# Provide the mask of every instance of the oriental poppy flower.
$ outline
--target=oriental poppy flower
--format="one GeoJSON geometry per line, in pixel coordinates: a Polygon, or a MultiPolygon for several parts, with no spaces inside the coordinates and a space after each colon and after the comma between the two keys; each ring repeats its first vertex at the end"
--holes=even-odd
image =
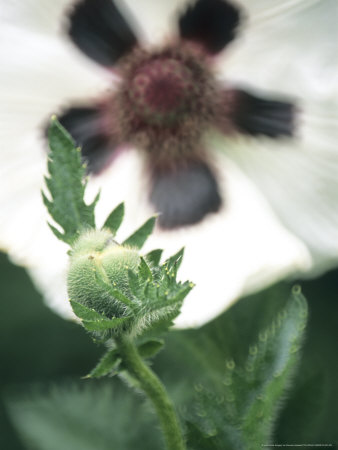
{"type": "Polygon", "coordinates": [[[293,135],[294,109],[292,103],[262,98],[240,89],[228,87],[217,80],[212,71],[216,56],[233,40],[242,15],[237,7],[223,0],[197,0],[181,13],[178,22],[179,34],[161,45],[148,49],[142,47],[133,29],[111,0],[84,0],[75,5],[69,16],[69,37],[88,56],[101,65],[114,70],[114,74],[119,78],[115,91],[99,100],[96,105],[71,108],[60,117],[60,121],[71,133],[82,147],[83,158],[87,162],[89,172],[98,173],[105,169],[111,158],[121,147],[133,146],[143,153],[150,180],[149,199],[155,210],[160,213],[159,224],[162,228],[173,228],[200,222],[209,213],[214,213],[220,210],[223,200],[220,193],[216,174],[209,157],[207,145],[203,140],[205,133],[212,127],[226,134],[245,133],[275,137],[293,135]]]}
{"type": "Polygon", "coordinates": [[[158,229],[148,243],[149,247],[164,247],[169,253],[186,244],[186,252],[181,275],[196,282],[196,287],[187,299],[178,323],[184,326],[200,325],[225,309],[235,298],[293,272],[309,269],[320,270],[336,263],[338,245],[329,245],[335,235],[331,210],[335,204],[330,192],[337,185],[327,161],[337,164],[330,121],[321,120],[321,115],[336,111],[331,97],[337,72],[331,69],[316,73],[333,50],[325,46],[319,57],[317,52],[306,54],[309,38],[318,45],[330,29],[333,4],[321,6],[300,1],[280,7],[276,1],[265,5],[264,1],[231,3],[221,0],[174,1],[169,3],[144,1],[119,3],[106,0],[63,1],[52,6],[41,0],[4,5],[2,34],[8,38],[3,51],[8,60],[3,77],[12,88],[11,94],[5,93],[5,99],[15,113],[15,123],[7,114],[5,122],[12,125],[3,134],[11,146],[5,162],[13,161],[15,175],[23,177],[2,203],[8,212],[1,226],[1,241],[17,261],[27,264],[34,278],[57,308],[65,297],[62,279],[66,266],[63,248],[40,223],[44,221],[38,193],[45,157],[42,151],[43,131],[49,113],[58,112],[60,120],[82,147],[82,153],[91,174],[90,192],[102,185],[102,202],[97,213],[101,219],[121,200],[126,201],[127,212],[124,233],[128,233],[153,212],[160,212],[158,229]],[[39,147],[29,140],[29,129],[40,133],[39,147]],[[316,18],[318,29],[308,31],[312,18],[316,18]],[[168,11],[176,16],[176,31],[169,16],[168,11]],[[29,231],[20,231],[23,217],[29,231]],[[33,218],[27,219],[31,210],[36,212],[33,218]],[[321,128],[328,130],[322,140],[321,128]],[[10,211],[10,201],[17,201],[10,211]]]}

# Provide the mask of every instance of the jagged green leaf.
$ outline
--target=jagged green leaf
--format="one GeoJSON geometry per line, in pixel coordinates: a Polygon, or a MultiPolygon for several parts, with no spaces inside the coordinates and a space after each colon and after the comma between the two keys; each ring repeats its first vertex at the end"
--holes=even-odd
{"type": "Polygon", "coordinates": [[[154,356],[162,349],[164,345],[164,341],[160,339],[152,339],[138,346],[138,351],[141,357],[144,358],[150,358],[154,356]]]}
{"type": "Polygon", "coordinates": [[[158,288],[156,284],[152,281],[147,281],[149,282],[146,282],[144,290],[144,296],[147,300],[147,303],[150,303],[158,301],[158,288]]]}
{"type": "Polygon", "coordinates": [[[167,333],[168,329],[173,326],[173,322],[180,312],[180,307],[172,308],[162,312],[166,314],[158,315],[152,315],[151,320],[147,323],[147,328],[143,329],[140,334],[142,337],[142,339],[149,338],[147,339],[155,338],[164,334],[167,333]]]}
{"type": "Polygon", "coordinates": [[[112,298],[112,300],[117,300],[122,303],[126,306],[128,307],[132,307],[133,305],[132,301],[127,297],[120,291],[118,290],[113,286],[104,280],[102,273],[100,271],[96,271],[95,274],[95,279],[99,287],[100,287],[105,290],[107,294],[109,294],[112,298]]]}
{"type": "Polygon", "coordinates": [[[259,341],[256,347],[252,347],[247,362],[247,372],[245,378],[247,385],[252,386],[255,397],[247,403],[246,408],[243,412],[242,430],[244,439],[249,448],[254,448],[251,441],[269,443],[271,438],[274,424],[280,405],[286,394],[289,387],[298,361],[306,324],[307,312],[307,306],[306,301],[298,287],[293,289],[292,298],[287,306],[277,317],[268,330],[259,336],[259,341]],[[253,376],[249,373],[252,368],[254,372],[253,376]],[[259,420],[259,426],[256,425],[259,420]]]}
{"type": "Polygon", "coordinates": [[[143,291],[140,284],[138,276],[131,270],[129,268],[128,273],[128,275],[129,287],[132,293],[135,297],[140,298],[142,294],[142,290],[143,291]]]}
{"type": "MultiPolygon", "coordinates": [[[[146,303],[147,313],[147,327],[141,331],[141,335],[144,337],[155,337],[167,332],[169,328],[173,326],[173,320],[179,315],[184,297],[189,293],[192,288],[192,284],[188,282],[183,284],[179,284],[175,287],[175,291],[172,291],[170,295],[163,297],[152,299],[146,303]]],[[[140,316],[142,317],[142,306],[140,306],[140,316]]],[[[137,308],[134,309],[137,316],[137,308]]],[[[141,322],[143,322],[142,318],[141,322]]]]}
{"type": "Polygon", "coordinates": [[[123,220],[124,214],[124,203],[120,203],[110,214],[106,220],[103,226],[103,228],[107,228],[111,231],[113,235],[115,235],[119,228],[123,220]]]}
{"type": "Polygon", "coordinates": [[[129,317],[121,317],[123,318],[104,319],[91,321],[85,320],[82,322],[85,328],[89,331],[103,331],[116,328],[120,328],[125,322],[129,320],[129,317]]]}
{"type": "Polygon", "coordinates": [[[183,247],[175,254],[167,259],[164,264],[168,269],[170,272],[174,267],[175,269],[175,274],[176,274],[180,266],[183,259],[184,251],[184,247],[183,247]]]}
{"type": "Polygon", "coordinates": [[[182,250],[171,262],[170,271],[167,265],[157,266],[148,265],[143,257],[141,259],[137,274],[131,271],[128,272],[130,290],[137,300],[133,305],[133,315],[135,319],[135,335],[144,335],[155,336],[156,331],[161,334],[167,331],[173,324],[173,319],[178,316],[184,298],[189,293],[193,286],[191,282],[180,283],[176,281],[176,269],[175,260],[182,258],[182,250]]]}
{"type": "MultiPolygon", "coordinates": [[[[56,237],[60,240],[65,241],[65,237],[64,233],[62,233],[55,227],[52,224],[48,223],[49,228],[50,228],[56,237]]],[[[48,199],[46,197],[45,199],[44,193],[42,193],[44,204],[47,206],[48,199]]]]}
{"type": "Polygon", "coordinates": [[[160,261],[163,251],[162,249],[155,249],[146,254],[144,257],[147,262],[155,266],[158,266],[160,262],[160,261]]]}
{"type": "Polygon", "coordinates": [[[152,232],[156,221],[156,217],[152,217],[149,219],[138,229],[123,242],[123,246],[124,245],[136,248],[141,249],[147,239],[152,232]]]}
{"type": "Polygon", "coordinates": [[[94,310],[83,305],[75,301],[71,300],[70,301],[71,306],[73,310],[73,311],[77,317],[83,320],[92,321],[101,320],[106,318],[94,310]]]}
{"type": "Polygon", "coordinates": [[[98,363],[92,371],[88,374],[87,378],[98,378],[109,374],[116,373],[118,367],[121,362],[121,359],[118,354],[117,349],[114,348],[107,351],[101,358],[98,363]]]}
{"type": "Polygon", "coordinates": [[[85,169],[82,164],[80,150],[76,148],[74,142],[69,134],[54,117],[48,131],[50,150],[48,162],[48,169],[49,177],[44,178],[50,195],[49,199],[45,193],[42,193],[44,203],[55,222],[60,225],[63,231],[62,233],[51,225],[51,229],[58,238],[71,245],[78,236],[81,230],[95,227],[94,209],[98,199],[98,195],[91,204],[87,205],[84,201],[84,193],[86,184],[84,180],[85,174],[85,169]]]}
{"type": "Polygon", "coordinates": [[[138,275],[141,280],[153,281],[152,280],[153,278],[152,273],[149,267],[145,261],[144,258],[141,257],[140,259],[140,263],[138,269],[138,275]]]}
{"type": "Polygon", "coordinates": [[[194,286],[194,284],[190,282],[186,282],[184,283],[180,283],[173,292],[168,295],[166,300],[165,303],[167,305],[177,303],[182,303],[184,299],[192,289],[194,286]]]}
{"type": "MultiPolygon", "coordinates": [[[[180,310],[183,300],[193,287],[192,283],[186,282],[182,284],[178,283],[173,290],[167,293],[167,295],[162,297],[155,297],[156,286],[152,286],[153,288],[153,293],[149,294],[147,286],[145,290],[146,302],[147,311],[149,316],[149,321],[151,317],[152,318],[160,319],[167,316],[169,314],[176,313],[175,317],[179,314],[180,310]],[[149,298],[147,295],[148,292],[149,298]]],[[[143,309],[142,304],[140,308],[142,314],[143,309]]]]}
{"type": "Polygon", "coordinates": [[[114,298],[115,299],[124,304],[125,306],[133,308],[133,302],[126,296],[120,291],[116,289],[112,289],[111,292],[114,298]]]}
{"type": "Polygon", "coordinates": [[[212,390],[202,384],[197,388],[197,403],[195,419],[190,416],[186,418],[201,430],[201,435],[213,435],[212,442],[220,450],[225,447],[236,450],[244,449],[255,450],[262,444],[268,445],[271,441],[274,426],[281,404],[285,399],[299,359],[299,351],[301,347],[306,323],[307,311],[306,301],[298,288],[292,291],[291,299],[267,329],[260,332],[257,342],[250,346],[249,354],[244,363],[239,365],[231,358],[226,360],[225,373],[220,385],[224,388],[212,390]]]}

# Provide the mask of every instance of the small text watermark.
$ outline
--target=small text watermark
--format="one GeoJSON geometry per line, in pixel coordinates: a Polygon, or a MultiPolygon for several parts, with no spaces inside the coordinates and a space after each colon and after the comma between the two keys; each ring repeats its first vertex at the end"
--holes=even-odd
{"type": "Polygon", "coordinates": [[[328,443],[324,444],[325,443],[311,444],[305,444],[307,443],[299,444],[278,444],[274,443],[276,444],[261,444],[261,447],[269,448],[278,447],[303,447],[322,448],[326,448],[333,447],[333,445],[332,443],[328,443]]]}

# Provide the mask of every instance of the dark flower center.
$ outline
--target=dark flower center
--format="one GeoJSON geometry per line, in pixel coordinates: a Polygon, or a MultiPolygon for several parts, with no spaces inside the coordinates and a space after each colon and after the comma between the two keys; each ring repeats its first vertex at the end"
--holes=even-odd
{"type": "Polygon", "coordinates": [[[215,102],[217,87],[213,76],[200,54],[188,45],[174,45],[149,53],[138,48],[119,65],[122,82],[113,100],[115,106],[113,112],[118,128],[123,140],[133,143],[144,150],[152,153],[154,160],[166,160],[169,164],[170,158],[194,157],[202,147],[201,140],[204,130],[214,121],[215,113],[215,102]]]}
{"type": "Polygon", "coordinates": [[[130,99],[134,104],[140,115],[146,120],[163,122],[170,119],[175,120],[177,112],[184,111],[185,101],[190,94],[192,83],[192,76],[191,71],[180,62],[174,59],[165,57],[160,57],[146,63],[137,70],[130,84],[130,99]]]}
{"type": "Polygon", "coordinates": [[[267,136],[274,138],[293,135],[295,108],[291,102],[280,99],[275,100],[236,86],[224,86],[215,79],[211,56],[217,55],[233,40],[243,15],[237,6],[226,0],[193,0],[188,2],[185,9],[179,16],[178,26],[179,36],[163,47],[151,51],[141,48],[136,32],[120,11],[114,0],[78,0],[70,12],[68,34],[82,52],[109,70],[113,69],[120,79],[120,83],[116,90],[102,99],[95,105],[71,108],[63,114],[60,120],[82,148],[82,154],[90,172],[99,173],[110,163],[117,150],[129,144],[141,150],[147,167],[150,192],[149,198],[156,211],[162,212],[159,221],[161,227],[172,228],[195,223],[203,219],[206,214],[218,211],[222,203],[217,182],[217,171],[213,164],[204,138],[205,132],[213,128],[226,135],[248,134],[254,136],[267,136]]]}

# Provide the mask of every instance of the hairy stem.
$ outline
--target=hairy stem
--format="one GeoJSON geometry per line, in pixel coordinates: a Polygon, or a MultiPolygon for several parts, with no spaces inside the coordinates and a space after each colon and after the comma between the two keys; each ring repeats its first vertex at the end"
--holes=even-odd
{"type": "Polygon", "coordinates": [[[154,373],[145,363],[141,358],[133,342],[127,337],[121,336],[115,340],[119,348],[119,352],[128,371],[138,382],[140,387],[152,402],[158,416],[167,446],[167,450],[185,450],[186,448],[180,426],[172,403],[162,383],[154,373]]]}

